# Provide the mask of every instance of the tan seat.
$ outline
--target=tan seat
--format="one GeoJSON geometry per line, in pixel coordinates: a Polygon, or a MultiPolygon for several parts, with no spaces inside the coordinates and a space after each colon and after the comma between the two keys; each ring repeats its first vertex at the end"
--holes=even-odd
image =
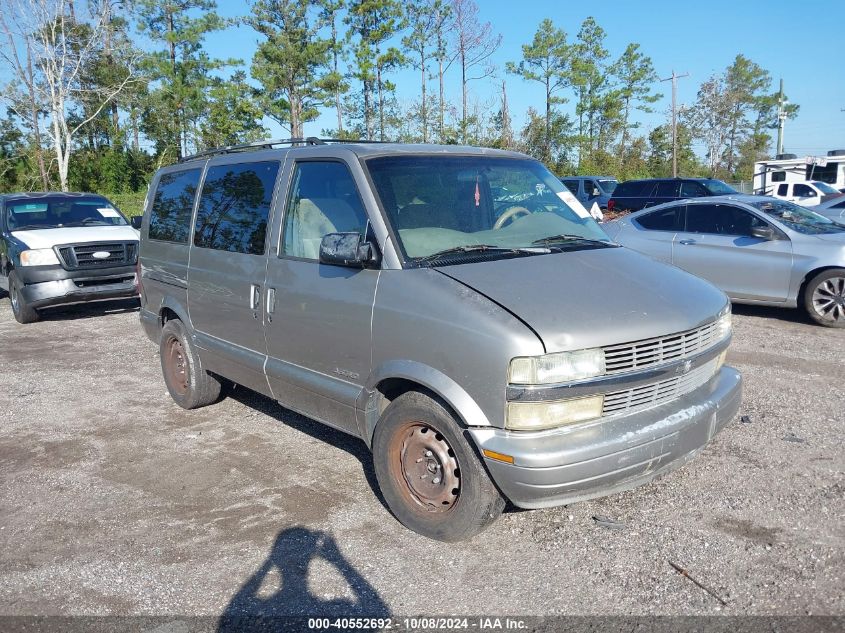
{"type": "Polygon", "coordinates": [[[287,238],[285,252],[290,255],[310,259],[319,259],[319,251],[322,238],[327,234],[337,232],[361,232],[363,225],[362,220],[355,211],[346,201],[335,198],[302,198],[294,209],[290,233],[287,238]]]}

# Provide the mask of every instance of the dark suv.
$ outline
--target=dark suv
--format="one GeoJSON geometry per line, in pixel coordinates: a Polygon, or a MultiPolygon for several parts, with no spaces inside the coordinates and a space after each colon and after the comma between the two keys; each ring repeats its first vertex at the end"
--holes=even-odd
{"type": "Polygon", "coordinates": [[[729,186],[720,180],[699,178],[665,178],[657,179],[629,180],[618,185],[607,205],[607,211],[612,212],[631,212],[655,205],[680,199],[733,194],[738,193],[729,186]]]}

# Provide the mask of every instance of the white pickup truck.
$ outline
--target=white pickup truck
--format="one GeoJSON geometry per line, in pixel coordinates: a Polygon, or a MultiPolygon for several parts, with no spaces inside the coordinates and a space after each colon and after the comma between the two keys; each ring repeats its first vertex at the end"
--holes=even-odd
{"type": "Polygon", "coordinates": [[[139,233],[110,201],[99,195],[71,193],[0,194],[0,288],[8,292],[15,318],[23,324],[37,320],[41,309],[53,306],[138,296],[136,271],[139,233]]]}
{"type": "Polygon", "coordinates": [[[814,206],[826,201],[829,197],[839,195],[840,192],[828,184],[820,181],[806,181],[802,182],[785,182],[777,184],[770,195],[773,197],[790,201],[803,206],[814,206]]]}

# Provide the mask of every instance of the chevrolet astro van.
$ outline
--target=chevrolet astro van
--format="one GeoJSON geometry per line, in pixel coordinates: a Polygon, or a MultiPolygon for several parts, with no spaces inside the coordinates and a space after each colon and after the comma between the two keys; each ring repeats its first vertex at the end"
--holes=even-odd
{"type": "Polygon", "coordinates": [[[543,164],[519,153],[469,147],[331,142],[303,139],[225,148],[194,156],[156,173],[145,204],[140,244],[141,324],[159,348],[164,381],[174,401],[189,410],[218,400],[222,382],[231,381],[275,399],[286,407],[359,438],[371,448],[379,487],[395,518],[411,529],[436,540],[455,541],[473,536],[499,517],[507,499],[520,508],[549,507],[601,496],[642,484],[692,459],[737,413],[741,396],[741,374],[723,363],[731,337],[730,304],[725,294],[703,280],[614,244],[543,164]]]}

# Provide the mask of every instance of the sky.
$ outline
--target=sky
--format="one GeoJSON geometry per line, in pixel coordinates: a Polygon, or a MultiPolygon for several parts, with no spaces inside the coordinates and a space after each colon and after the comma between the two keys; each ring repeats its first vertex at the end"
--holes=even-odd
{"type": "MultiPolygon", "coordinates": [[[[643,52],[650,56],[660,77],[670,77],[672,70],[690,76],[678,80],[678,104],[693,104],[699,85],[712,75],[723,71],[740,52],[771,73],[774,90],[782,77],[789,101],[801,105],[797,119],[785,122],[784,151],[804,155],[824,155],[827,150],[845,148],[845,54],[842,49],[841,32],[845,17],[845,0],[824,3],[822,11],[810,10],[810,3],[802,5],[786,0],[751,1],[747,0],[691,2],[660,0],[606,0],[602,3],[560,2],[545,0],[477,0],[482,19],[490,21],[503,40],[493,59],[499,69],[495,77],[471,83],[471,89],[483,99],[499,93],[503,78],[507,81],[508,98],[515,130],[522,126],[529,105],[541,111],[544,107],[542,86],[504,73],[505,62],[521,60],[521,45],[530,42],[540,21],[547,16],[573,40],[584,18],[592,15],[607,34],[606,46],[615,60],[630,42],[638,42],[643,52]]],[[[207,37],[209,52],[217,58],[237,57],[249,64],[259,38],[250,28],[241,27],[207,37]]],[[[655,88],[665,96],[654,105],[655,113],[640,115],[643,133],[664,122],[671,107],[671,82],[664,82],[655,88]]],[[[419,94],[419,74],[413,69],[394,74],[399,101],[411,101],[419,94]]],[[[305,124],[305,135],[319,135],[322,129],[337,127],[333,110],[326,110],[317,121],[305,124]]],[[[238,0],[218,0],[219,12],[230,17],[246,13],[247,4],[238,0]]],[[[447,99],[460,103],[459,77],[453,68],[447,78],[447,99]]],[[[271,136],[282,137],[287,134],[275,124],[271,125],[271,136]]],[[[571,102],[560,107],[572,113],[575,105],[571,102]]]]}

